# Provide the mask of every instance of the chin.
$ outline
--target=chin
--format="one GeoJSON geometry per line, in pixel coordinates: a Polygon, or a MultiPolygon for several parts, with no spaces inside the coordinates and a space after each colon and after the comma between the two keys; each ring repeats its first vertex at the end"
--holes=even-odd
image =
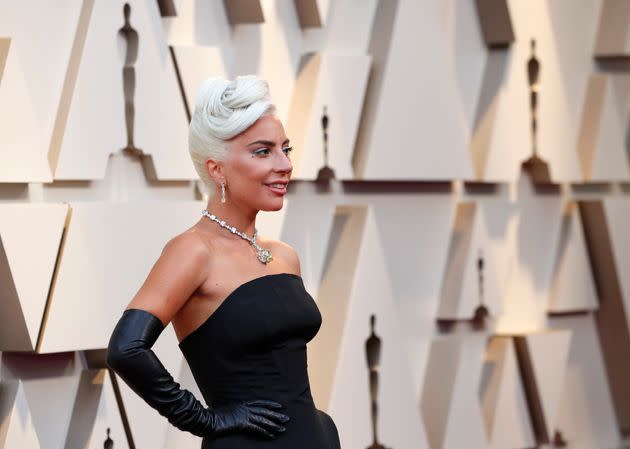
{"type": "Polygon", "coordinates": [[[281,210],[284,204],[284,201],[279,202],[274,204],[267,204],[260,208],[259,210],[266,211],[276,211],[281,210]]]}

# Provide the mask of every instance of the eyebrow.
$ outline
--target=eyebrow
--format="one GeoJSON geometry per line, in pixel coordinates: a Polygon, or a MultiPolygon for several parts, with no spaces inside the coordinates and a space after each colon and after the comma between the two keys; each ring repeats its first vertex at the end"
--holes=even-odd
{"type": "MultiPolygon", "coordinates": [[[[256,144],[261,144],[269,146],[274,146],[275,144],[274,142],[266,140],[257,140],[246,145],[249,146],[256,144]]],[[[287,139],[281,144],[284,145],[289,143],[289,139],[287,139]]]]}

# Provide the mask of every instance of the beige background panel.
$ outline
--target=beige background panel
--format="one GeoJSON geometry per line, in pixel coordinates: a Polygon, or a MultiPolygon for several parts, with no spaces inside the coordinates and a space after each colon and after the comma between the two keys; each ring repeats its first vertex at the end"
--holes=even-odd
{"type": "Polygon", "coordinates": [[[162,17],[162,23],[164,27],[169,45],[178,46],[217,46],[229,37],[231,30],[226,14],[223,1],[205,1],[201,2],[186,0],[173,0],[177,15],[173,17],[162,17]]]}
{"type": "Polygon", "coordinates": [[[115,448],[130,449],[124,430],[121,414],[117,404],[109,370],[105,369],[89,369],[82,372],[67,436],[64,448],[102,449],[108,434],[106,429],[109,429],[109,436],[115,448]]]}
{"type": "MultiPolygon", "coordinates": [[[[319,298],[320,284],[323,280],[332,256],[329,251],[334,250],[339,234],[342,230],[344,221],[339,219],[339,226],[335,228],[335,198],[327,195],[316,195],[312,184],[298,181],[293,185],[294,191],[285,201],[283,208],[284,219],[279,238],[293,246],[300,256],[301,272],[306,288],[314,298],[319,298]]],[[[261,218],[276,217],[278,212],[264,213],[261,218]]]]}
{"type": "MultiPolygon", "coordinates": [[[[176,56],[177,64],[190,114],[194,113],[195,105],[195,99],[198,88],[205,79],[212,77],[216,77],[227,78],[222,55],[218,47],[184,46],[173,46],[173,50],[176,56]]],[[[186,152],[189,147],[181,148],[186,152]]]]}
{"type": "Polygon", "coordinates": [[[557,412],[557,427],[575,449],[612,448],[620,446],[620,438],[610,391],[602,357],[597,330],[592,315],[582,315],[553,319],[549,323],[549,328],[571,329],[572,339],[569,352],[565,378],[562,385],[562,391],[557,412]]]}
{"type": "Polygon", "coordinates": [[[298,74],[295,90],[304,88],[304,93],[293,92],[299,96],[310,95],[310,101],[304,101],[306,108],[294,102],[290,111],[290,118],[287,124],[287,133],[295,147],[293,179],[315,179],[319,170],[324,164],[324,151],[323,132],[321,122],[324,106],[329,117],[328,134],[328,165],[333,168],[338,179],[350,179],[354,177],[351,161],[370,67],[370,57],[366,55],[338,54],[323,53],[325,54],[306,56],[308,65],[315,65],[307,73],[313,72],[308,81],[301,81],[298,74]]]}
{"type": "Polygon", "coordinates": [[[439,26],[440,6],[438,1],[419,2],[412,0],[400,0],[394,9],[393,28],[388,47],[385,65],[381,70],[382,81],[380,86],[369,85],[368,95],[376,98],[369,100],[366,109],[357,150],[362,156],[355,169],[358,179],[454,179],[471,177],[471,162],[467,146],[466,127],[461,103],[456,94],[457,82],[447,56],[447,49],[443,33],[439,26]],[[425,34],[437,36],[437,39],[408,39],[409,34],[420,28],[425,34]],[[431,68],[427,70],[427,61],[431,61],[431,68]],[[410,113],[400,113],[406,109],[410,113]]]}
{"type": "Polygon", "coordinates": [[[355,282],[358,252],[363,239],[367,211],[366,207],[341,207],[335,210],[332,226],[331,240],[328,244],[328,252],[325,269],[323,273],[320,287],[316,295],[312,293],[315,298],[322,317],[322,325],[316,338],[308,347],[308,358],[313,361],[309,365],[309,374],[312,384],[311,389],[317,405],[324,410],[330,410],[337,383],[336,375],[343,351],[343,338],[349,313],[350,303],[355,282]]]}
{"type": "Polygon", "coordinates": [[[300,25],[303,29],[308,28],[325,26],[326,24],[331,2],[330,0],[293,0],[300,25]]]}
{"type": "Polygon", "coordinates": [[[594,56],[599,57],[622,57],[630,54],[630,4],[623,0],[602,0],[599,12],[598,33],[595,41],[594,56]]]}
{"type": "Polygon", "coordinates": [[[372,28],[378,1],[374,0],[337,0],[328,2],[328,19],[323,28],[311,28],[303,30],[302,52],[328,52],[359,55],[367,54],[368,47],[373,29],[372,28]]]}
{"type": "Polygon", "coordinates": [[[454,449],[463,447],[488,448],[488,444],[485,427],[482,416],[478,390],[486,343],[486,337],[483,333],[474,335],[452,335],[437,339],[432,344],[426,370],[426,376],[421,403],[427,436],[432,449],[454,449]]]}
{"type": "MultiPolygon", "coordinates": [[[[55,175],[56,179],[103,179],[107,156],[123,148],[127,142],[125,122],[122,72],[127,44],[117,33],[124,23],[123,10],[124,1],[106,2],[96,0],[92,14],[68,117],[55,175]],[[95,108],[94,104],[102,104],[101,108],[95,108]]],[[[138,32],[138,59],[134,64],[136,84],[133,100],[135,108],[134,131],[134,145],[152,157],[157,178],[165,180],[186,179],[195,179],[196,175],[187,152],[187,121],[183,102],[156,3],[144,0],[131,1],[130,25],[138,32]],[[162,108],[156,108],[154,104],[160,104],[162,108]]]]}
{"type": "Polygon", "coordinates": [[[226,43],[226,53],[230,55],[227,66],[230,77],[242,74],[256,74],[269,82],[271,96],[277,107],[279,117],[286,123],[289,106],[299,60],[302,53],[301,47],[302,37],[301,31],[292,1],[286,1],[260,0],[265,20],[264,24],[246,24],[238,25],[233,28],[230,41],[226,43]]]}
{"type": "Polygon", "coordinates": [[[430,342],[434,335],[435,321],[441,282],[446,265],[451,223],[455,205],[455,197],[447,193],[436,195],[416,193],[408,195],[370,195],[362,201],[372,202],[378,233],[378,240],[381,244],[385,260],[385,268],[393,294],[399,322],[398,326],[404,341],[402,348],[407,355],[413,384],[412,390],[420,402],[423,380],[430,342]]]}
{"type": "Polygon", "coordinates": [[[558,251],[555,257],[555,264],[549,298],[548,311],[552,313],[562,313],[597,309],[598,303],[593,276],[584,237],[584,229],[575,202],[568,202],[566,206],[562,219],[560,240],[558,246],[558,251]]]}
{"type": "Polygon", "coordinates": [[[371,433],[368,372],[365,351],[365,340],[370,336],[370,314],[376,314],[375,332],[382,340],[379,376],[378,403],[378,440],[387,447],[406,448],[429,448],[419,407],[420,394],[413,394],[413,378],[407,358],[400,349],[404,342],[390,280],[387,273],[382,243],[379,238],[373,212],[368,208],[351,290],[348,298],[349,304],[342,337],[339,341],[340,355],[336,368],[332,400],[329,410],[339,429],[342,447],[366,447],[372,442],[371,433]]]}
{"type": "Polygon", "coordinates": [[[18,9],[15,2],[1,2],[0,7],[0,36],[12,38],[0,85],[0,182],[46,182],[52,180],[47,155],[59,105],[81,7],[81,0],[63,0],[58,2],[41,4],[37,1],[27,0],[21,2],[18,9]]]}
{"type": "Polygon", "coordinates": [[[40,447],[22,382],[17,380],[8,382],[0,383],[0,418],[0,448],[5,449],[19,448],[40,449],[40,447]]]}
{"type": "Polygon", "coordinates": [[[494,449],[509,449],[535,446],[535,442],[521,378],[517,364],[516,354],[512,338],[503,336],[495,336],[490,341],[487,348],[481,392],[482,402],[482,408],[491,444],[490,447],[494,449]]]}
{"type": "Polygon", "coordinates": [[[502,313],[503,292],[505,288],[506,276],[511,261],[502,244],[507,237],[507,224],[510,214],[509,207],[494,200],[480,200],[476,202],[463,202],[458,205],[458,212],[454,222],[448,265],[442,284],[442,293],[437,318],[442,319],[470,319],[481,302],[487,307],[491,315],[498,316],[502,313]],[[480,257],[483,261],[483,268],[480,275],[478,263],[480,257]]]}
{"type": "Polygon", "coordinates": [[[515,336],[521,371],[525,377],[524,382],[530,396],[529,407],[538,441],[553,441],[554,433],[557,429],[556,422],[560,399],[562,395],[572,334],[569,330],[556,330],[515,336]],[[533,402],[536,406],[532,407],[533,402]]]}
{"type": "MultiPolygon", "coordinates": [[[[30,343],[27,347],[16,347],[14,336],[2,334],[0,348],[10,350],[34,350],[36,345],[53,275],[69,207],[64,204],[48,204],[44,203],[34,204],[23,203],[21,204],[0,204],[0,236],[15,288],[16,297],[5,297],[4,301],[13,302],[19,306],[24,319],[30,343]],[[34,251],[37,257],[32,257],[34,251]]],[[[14,325],[15,316],[1,314],[0,319],[3,327],[14,325]]]]}
{"type": "Polygon", "coordinates": [[[447,429],[444,449],[455,449],[468,446],[483,449],[489,447],[488,438],[484,424],[479,393],[479,386],[481,382],[483,359],[487,342],[487,336],[483,332],[472,335],[468,335],[462,339],[462,351],[456,379],[453,401],[451,405],[451,413],[447,429]]]}
{"type": "Polygon", "coordinates": [[[441,449],[444,445],[444,441],[453,399],[456,374],[459,363],[461,348],[461,342],[454,338],[442,338],[431,342],[426,368],[426,375],[423,387],[421,401],[422,414],[427,434],[427,439],[431,449],[441,449]]]}
{"type": "Polygon", "coordinates": [[[34,426],[39,442],[39,448],[44,449],[64,448],[68,432],[80,379],[77,374],[65,375],[57,375],[51,376],[50,374],[41,378],[24,380],[22,382],[34,426]]]}
{"type": "Polygon", "coordinates": [[[563,205],[562,197],[555,193],[544,193],[537,194],[526,175],[522,175],[518,185],[519,192],[514,204],[516,211],[508,225],[507,242],[512,261],[506,284],[505,295],[503,303],[503,313],[497,320],[497,333],[522,333],[543,329],[545,325],[547,305],[553,270],[554,259],[557,251],[560,234],[563,205]]]}
{"type": "Polygon", "coordinates": [[[623,296],[623,301],[627,317],[630,312],[630,236],[627,231],[630,225],[630,199],[622,197],[609,197],[604,202],[604,210],[614,256],[619,281],[623,296]]]}
{"type": "Polygon", "coordinates": [[[592,81],[595,87],[589,85],[589,89],[593,88],[595,91],[589,99],[589,104],[585,104],[585,114],[582,118],[583,126],[587,126],[587,120],[593,120],[594,130],[587,129],[582,136],[587,140],[578,147],[581,156],[591,154],[583,163],[583,175],[585,181],[617,181],[630,179],[630,168],[626,146],[627,123],[630,118],[630,76],[619,74],[607,74],[605,75],[594,75],[592,81]],[[600,116],[590,116],[599,112],[600,116]],[[596,85],[603,82],[601,87],[596,85]]]}
{"type": "Polygon", "coordinates": [[[71,203],[72,219],[68,228],[63,257],[60,262],[58,275],[51,299],[47,318],[42,338],[41,352],[52,352],[83,349],[105,348],[112,331],[123,310],[141,285],[166,242],[195,223],[199,217],[203,205],[194,201],[183,202],[176,202],[82,203],[71,203]],[[160,223],[159,227],[149,223],[160,223]],[[98,258],[90,256],[98,253],[98,258]]]}

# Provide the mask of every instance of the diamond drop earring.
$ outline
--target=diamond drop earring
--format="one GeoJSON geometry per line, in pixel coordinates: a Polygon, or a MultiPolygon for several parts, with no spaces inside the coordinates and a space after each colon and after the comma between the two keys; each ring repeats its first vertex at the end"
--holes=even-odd
{"type": "Polygon", "coordinates": [[[223,183],[221,183],[221,203],[225,203],[226,201],[225,184],[223,183]]]}

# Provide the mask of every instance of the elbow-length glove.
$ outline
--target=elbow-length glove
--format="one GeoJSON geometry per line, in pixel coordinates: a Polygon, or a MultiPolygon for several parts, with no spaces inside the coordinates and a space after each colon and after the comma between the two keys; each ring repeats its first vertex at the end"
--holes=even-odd
{"type": "Polygon", "coordinates": [[[272,438],[286,429],[280,424],[289,421],[289,416],[270,410],[284,407],[277,402],[265,400],[252,400],[233,405],[211,409],[203,406],[190,391],[181,388],[164,367],[151,348],[164,328],[161,320],[149,312],[139,309],[125,309],[110,338],[107,354],[107,363],[140,397],[169,421],[175,427],[201,437],[211,437],[234,432],[248,432],[272,438]]]}

